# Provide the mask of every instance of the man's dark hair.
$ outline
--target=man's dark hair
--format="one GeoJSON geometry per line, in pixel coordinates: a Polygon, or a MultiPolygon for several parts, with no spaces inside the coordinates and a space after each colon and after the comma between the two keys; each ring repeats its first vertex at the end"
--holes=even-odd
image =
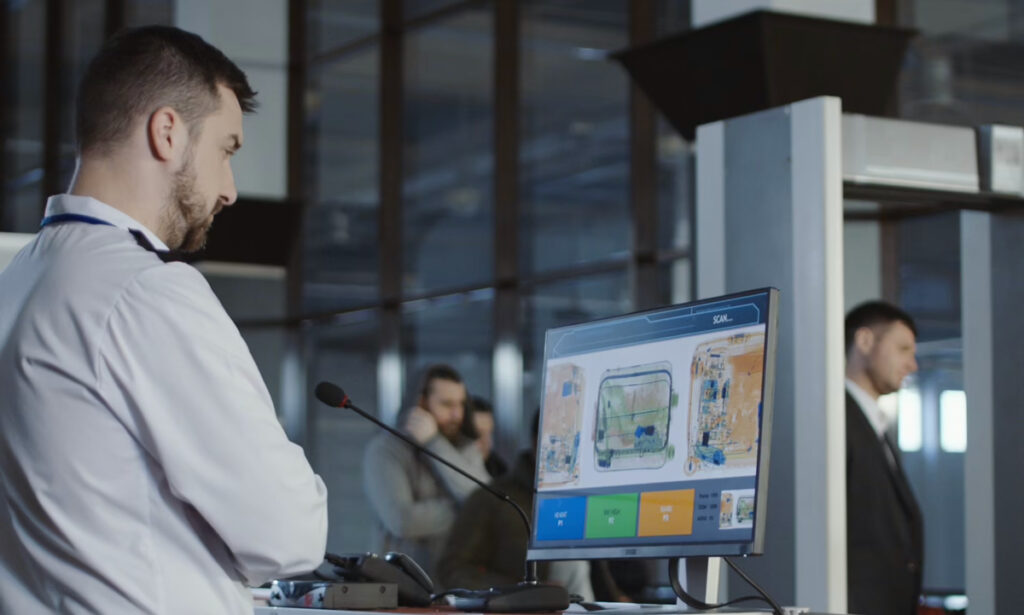
{"type": "Polygon", "coordinates": [[[493,405],[487,400],[479,396],[472,396],[469,401],[469,405],[474,413],[475,412],[494,415],[494,410],[493,405]]]}
{"type": "Polygon", "coordinates": [[[453,368],[444,364],[436,364],[426,368],[418,381],[417,390],[418,399],[426,398],[432,390],[433,384],[435,380],[447,380],[459,384],[463,384],[463,380],[460,374],[453,368]]]}
{"type": "Polygon", "coordinates": [[[917,330],[913,320],[910,315],[898,307],[882,301],[870,301],[859,305],[847,314],[845,322],[845,348],[847,355],[852,348],[855,332],[863,327],[872,327],[878,325],[886,325],[896,322],[900,322],[907,326],[916,337],[917,330]]]}
{"type": "Polygon", "coordinates": [[[470,396],[466,405],[463,421],[461,427],[461,433],[468,438],[473,439],[479,438],[480,434],[474,421],[474,416],[479,413],[494,415],[494,409],[492,404],[487,400],[479,396],[470,396]]]}
{"type": "Polygon", "coordinates": [[[76,105],[76,139],[79,153],[91,152],[104,153],[127,138],[136,121],[167,105],[180,114],[194,137],[203,118],[217,110],[219,105],[218,84],[234,91],[243,112],[251,112],[256,108],[255,95],[243,71],[221,52],[197,35],[170,26],[146,26],[121,31],[109,39],[90,63],[79,87],[76,105]]]}

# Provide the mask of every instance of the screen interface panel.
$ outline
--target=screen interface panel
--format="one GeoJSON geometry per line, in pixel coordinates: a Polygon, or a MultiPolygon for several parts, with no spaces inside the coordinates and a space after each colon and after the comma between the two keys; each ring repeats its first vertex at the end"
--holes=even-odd
{"type": "Polygon", "coordinates": [[[531,555],[542,556],[545,549],[592,547],[725,544],[750,543],[753,539],[768,326],[769,289],[755,292],[551,330],[546,337],[531,555]]]}

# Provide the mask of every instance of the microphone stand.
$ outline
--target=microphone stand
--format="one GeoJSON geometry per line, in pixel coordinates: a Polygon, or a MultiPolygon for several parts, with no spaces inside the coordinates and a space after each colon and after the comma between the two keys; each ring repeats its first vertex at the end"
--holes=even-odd
{"type": "MultiPolygon", "coordinates": [[[[536,560],[525,560],[524,581],[516,585],[490,588],[488,599],[483,604],[474,604],[473,609],[496,612],[539,611],[554,611],[567,609],[569,603],[567,591],[561,586],[538,583],[536,560]]],[[[528,539],[532,534],[532,527],[523,509],[506,494],[500,492],[426,448],[408,436],[388,425],[354,404],[341,388],[329,382],[323,381],[316,386],[315,395],[322,402],[329,406],[351,410],[410,445],[416,450],[425,454],[470,480],[499,499],[514,507],[525,527],[528,539]]]]}

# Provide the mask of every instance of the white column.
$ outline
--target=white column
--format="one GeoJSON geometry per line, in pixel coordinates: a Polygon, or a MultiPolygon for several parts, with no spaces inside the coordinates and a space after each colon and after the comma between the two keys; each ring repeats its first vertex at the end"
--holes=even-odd
{"type": "Polygon", "coordinates": [[[971,612],[996,614],[995,542],[996,538],[994,462],[992,448],[994,437],[992,308],[991,249],[991,214],[979,212],[962,212],[961,217],[961,284],[964,386],[967,397],[967,448],[964,459],[965,541],[965,565],[966,587],[971,612]]]}
{"type": "Polygon", "coordinates": [[[780,328],[772,433],[765,555],[742,564],[783,603],[840,613],[846,609],[845,412],[843,386],[843,287],[841,141],[841,104],[837,98],[822,97],[699,127],[697,131],[697,264],[698,294],[702,297],[763,286],[780,288],[780,328]]]}
{"type": "Polygon", "coordinates": [[[818,98],[791,105],[794,276],[793,305],[796,327],[793,331],[797,353],[795,381],[795,440],[799,454],[795,465],[796,503],[796,602],[831,612],[846,612],[847,600],[845,452],[844,333],[842,221],[843,209],[841,158],[841,104],[838,98],[818,98]]]}
{"type": "Polygon", "coordinates": [[[968,443],[965,455],[965,563],[967,590],[971,612],[1002,613],[1016,612],[1024,600],[1024,585],[1020,581],[1020,547],[1024,542],[1024,532],[1019,513],[1024,507],[1024,491],[1021,487],[1021,471],[1024,466],[1024,420],[1020,419],[1024,410],[1024,324],[1020,306],[1024,304],[1024,273],[1019,265],[1024,255],[1024,219],[1014,213],[964,213],[962,217],[962,323],[964,376],[968,413],[968,443]]]}
{"type": "Polygon", "coordinates": [[[697,127],[696,135],[696,197],[697,203],[695,221],[696,288],[697,299],[725,294],[725,264],[726,254],[725,231],[725,186],[726,180],[724,130],[724,122],[716,122],[697,127]]]}

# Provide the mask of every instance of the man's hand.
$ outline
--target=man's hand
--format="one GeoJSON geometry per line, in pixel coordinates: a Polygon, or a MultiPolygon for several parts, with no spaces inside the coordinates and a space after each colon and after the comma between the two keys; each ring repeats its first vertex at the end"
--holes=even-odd
{"type": "Polygon", "coordinates": [[[408,414],[404,426],[406,431],[420,444],[425,444],[438,433],[438,424],[432,414],[426,410],[418,406],[411,409],[408,414]]]}

